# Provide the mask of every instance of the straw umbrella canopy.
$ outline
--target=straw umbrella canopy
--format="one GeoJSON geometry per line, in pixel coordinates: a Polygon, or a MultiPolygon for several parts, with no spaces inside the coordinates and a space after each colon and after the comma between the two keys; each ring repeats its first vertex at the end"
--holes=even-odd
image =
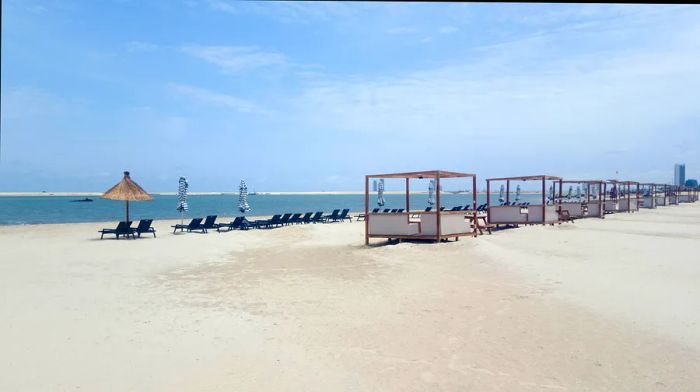
{"type": "Polygon", "coordinates": [[[135,182],[130,177],[130,173],[126,170],[124,173],[124,178],[118,183],[104,193],[101,197],[106,199],[115,200],[121,200],[125,201],[126,209],[126,221],[129,222],[129,201],[149,201],[153,198],[135,182]]]}

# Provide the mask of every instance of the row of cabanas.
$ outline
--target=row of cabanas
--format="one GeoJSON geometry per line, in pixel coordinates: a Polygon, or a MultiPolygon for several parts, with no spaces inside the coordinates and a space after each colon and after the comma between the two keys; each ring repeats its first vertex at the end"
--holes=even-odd
{"type": "Polygon", "coordinates": [[[550,175],[543,175],[491,178],[486,180],[486,204],[477,205],[477,174],[436,170],[426,171],[367,175],[365,181],[365,243],[369,243],[370,238],[413,239],[440,241],[463,236],[476,236],[482,227],[505,226],[528,224],[555,224],[573,218],[604,218],[606,214],[625,212],[635,212],[642,208],[652,209],[658,207],[698,201],[698,190],[662,184],[615,180],[572,180],[550,175]],[[384,179],[405,179],[405,212],[388,214],[370,211],[370,201],[369,184],[371,179],[379,179],[381,186],[379,197],[383,200],[384,179]],[[441,195],[441,179],[465,178],[471,187],[471,194],[464,201],[466,208],[458,210],[443,210],[441,195]],[[410,179],[430,179],[429,200],[436,207],[423,210],[411,210],[410,195],[410,179]],[[516,203],[520,198],[520,182],[538,182],[536,192],[538,196],[536,202],[516,203]],[[499,201],[493,202],[492,189],[500,183],[499,201]],[[510,197],[513,183],[518,183],[516,190],[516,202],[511,202],[510,197]],[[577,189],[575,197],[571,191],[574,184],[577,189]],[[570,189],[564,194],[565,186],[570,189]]]}

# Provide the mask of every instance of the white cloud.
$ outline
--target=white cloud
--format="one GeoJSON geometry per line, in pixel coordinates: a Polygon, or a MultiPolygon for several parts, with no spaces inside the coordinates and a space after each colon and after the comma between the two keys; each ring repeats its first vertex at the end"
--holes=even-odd
{"type": "Polygon", "coordinates": [[[152,43],[141,41],[131,41],[125,44],[126,50],[129,52],[150,52],[154,51],[159,48],[157,45],[152,43]]]}
{"type": "Polygon", "coordinates": [[[226,1],[220,0],[210,0],[208,3],[210,8],[214,9],[215,10],[224,12],[234,14],[237,12],[236,8],[230,3],[226,1]]]}
{"type": "Polygon", "coordinates": [[[169,86],[174,92],[204,104],[228,108],[241,112],[252,112],[257,111],[256,105],[246,100],[227,94],[216,92],[199,87],[189,85],[172,83],[169,86]]]}
{"type": "Polygon", "coordinates": [[[442,34],[449,34],[456,33],[459,29],[453,26],[443,26],[439,28],[439,32],[442,34]]]}
{"type": "Polygon", "coordinates": [[[397,26],[399,27],[394,27],[387,29],[387,33],[392,34],[409,34],[413,33],[417,31],[416,29],[412,27],[402,26],[397,26]]]}
{"type": "MultiPolygon", "coordinates": [[[[426,163],[433,165],[451,157],[454,161],[474,147],[485,160],[494,151],[523,159],[528,151],[546,151],[563,166],[562,155],[573,157],[571,167],[589,166],[593,172],[598,167],[610,166],[610,149],[615,150],[616,164],[630,172],[647,170],[665,156],[677,158],[688,156],[700,146],[700,132],[688,126],[698,121],[697,103],[700,98],[700,43],[694,39],[698,28],[691,24],[685,27],[669,26],[656,32],[663,40],[650,41],[643,39],[633,43],[624,36],[639,37],[639,30],[648,28],[643,23],[628,31],[615,27],[614,35],[628,46],[604,47],[595,43],[609,40],[611,30],[597,28],[586,32],[587,45],[577,51],[569,50],[569,42],[580,39],[579,32],[539,34],[532,38],[477,49],[473,54],[448,66],[380,76],[360,75],[342,78],[323,78],[308,86],[294,104],[299,129],[332,129],[359,137],[381,139],[401,133],[392,147],[399,148],[402,142],[410,146],[428,139],[466,142],[441,144],[441,156],[427,156],[426,163]],[[682,145],[674,145],[674,140],[685,140],[682,145]],[[653,160],[644,160],[644,156],[654,156],[653,160]]],[[[541,158],[527,164],[532,168],[538,164],[545,168],[552,166],[541,158]]]]}
{"type": "Polygon", "coordinates": [[[183,52],[204,60],[219,67],[224,71],[229,72],[237,72],[248,69],[273,66],[278,66],[287,64],[287,59],[284,54],[277,52],[269,52],[263,51],[254,46],[186,46],[181,48],[183,52]]]}

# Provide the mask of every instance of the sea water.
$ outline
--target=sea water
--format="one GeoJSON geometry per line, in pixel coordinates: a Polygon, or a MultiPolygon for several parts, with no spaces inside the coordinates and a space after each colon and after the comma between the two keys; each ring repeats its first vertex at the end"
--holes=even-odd
{"type": "MultiPolygon", "coordinates": [[[[2,196],[0,200],[0,225],[22,224],[116,221],[125,219],[125,202],[102,199],[98,197],[92,197],[93,202],[73,202],[85,197],[67,196],[2,196]]],[[[271,195],[266,194],[249,195],[248,200],[251,210],[246,212],[246,216],[266,216],[285,213],[300,213],[321,211],[328,213],[335,209],[347,208],[354,212],[364,211],[364,195],[360,194],[271,195]]],[[[183,214],[185,219],[215,215],[228,217],[242,215],[238,210],[238,195],[192,195],[188,197],[189,210],[183,214]]],[[[154,195],[152,201],[129,202],[130,220],[146,219],[176,219],[182,217],[176,209],[178,203],[176,195],[154,195]]],[[[472,194],[441,194],[441,205],[449,209],[455,206],[463,206],[472,203],[472,194]]],[[[386,202],[382,208],[405,208],[405,195],[399,194],[383,195],[386,202]]],[[[411,194],[409,202],[412,210],[423,210],[427,205],[428,194],[411,194]]],[[[540,203],[541,196],[533,194],[523,194],[519,200],[523,202],[540,203]]],[[[378,208],[376,193],[372,193],[369,200],[369,209],[378,208]]],[[[479,204],[485,203],[486,196],[480,193],[477,198],[479,204]]],[[[492,203],[498,204],[498,195],[492,195],[492,203]]]]}

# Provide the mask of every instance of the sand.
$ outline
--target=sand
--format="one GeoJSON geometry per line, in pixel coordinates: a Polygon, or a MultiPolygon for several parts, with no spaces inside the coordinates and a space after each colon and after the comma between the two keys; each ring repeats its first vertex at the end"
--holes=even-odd
{"type": "Polygon", "coordinates": [[[700,203],[552,226],[524,227],[444,244],[363,245],[363,223],[318,224],[245,232],[171,235],[167,227],[173,222],[157,222],[158,237],[130,241],[100,240],[96,232],[103,224],[0,226],[0,374],[0,391],[507,391],[696,391],[700,389],[700,203]]]}

